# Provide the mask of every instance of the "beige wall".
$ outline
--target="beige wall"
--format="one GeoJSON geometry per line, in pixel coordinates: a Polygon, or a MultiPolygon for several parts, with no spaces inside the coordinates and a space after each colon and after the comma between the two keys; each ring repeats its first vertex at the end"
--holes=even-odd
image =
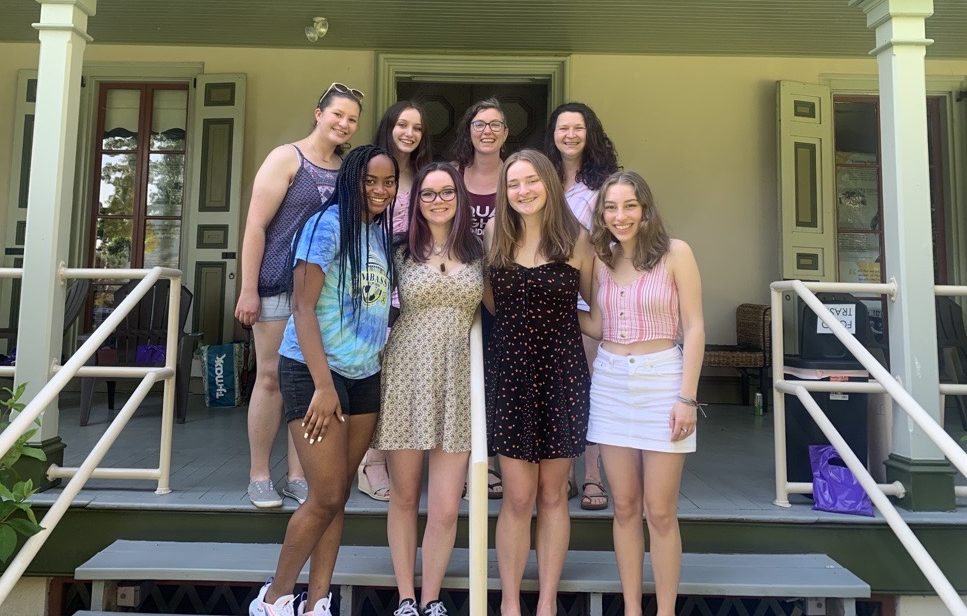
{"type": "MultiPolygon", "coordinates": [[[[571,56],[570,98],[587,102],[598,112],[618,148],[623,167],[641,172],[649,180],[671,233],[691,243],[703,274],[708,339],[710,343],[734,342],[734,306],[745,301],[767,302],[769,282],[778,277],[778,227],[775,154],[776,150],[775,81],[782,80],[817,82],[826,74],[876,74],[874,59],[776,58],[739,58],[591,55],[571,56]]],[[[242,202],[247,203],[253,176],[266,152],[279,143],[301,137],[307,130],[312,106],[321,89],[334,80],[344,81],[372,93],[376,55],[367,51],[347,51],[237,48],[94,46],[88,47],[86,62],[202,62],[206,72],[238,72],[247,74],[248,90],[242,202]]],[[[7,194],[16,69],[36,66],[36,45],[0,44],[0,196],[7,194]]],[[[928,74],[967,76],[966,61],[929,61],[928,74]]],[[[369,140],[378,114],[367,108],[355,144],[369,140]]]]}

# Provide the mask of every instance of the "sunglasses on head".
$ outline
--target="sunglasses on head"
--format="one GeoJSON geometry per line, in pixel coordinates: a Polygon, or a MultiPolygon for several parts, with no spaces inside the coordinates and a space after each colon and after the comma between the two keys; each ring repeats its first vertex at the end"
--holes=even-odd
{"type": "Polygon", "coordinates": [[[324,99],[328,96],[330,92],[335,91],[338,93],[348,95],[354,98],[358,102],[365,98],[364,93],[358,89],[352,88],[340,82],[333,82],[326,90],[320,98],[318,104],[322,103],[324,99]]]}

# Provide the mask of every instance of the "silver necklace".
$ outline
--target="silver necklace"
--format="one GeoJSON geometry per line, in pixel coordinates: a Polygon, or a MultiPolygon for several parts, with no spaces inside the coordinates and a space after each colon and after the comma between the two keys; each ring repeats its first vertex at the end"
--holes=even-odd
{"type": "Polygon", "coordinates": [[[439,244],[434,241],[432,249],[432,255],[441,255],[446,247],[446,244],[439,244]]]}

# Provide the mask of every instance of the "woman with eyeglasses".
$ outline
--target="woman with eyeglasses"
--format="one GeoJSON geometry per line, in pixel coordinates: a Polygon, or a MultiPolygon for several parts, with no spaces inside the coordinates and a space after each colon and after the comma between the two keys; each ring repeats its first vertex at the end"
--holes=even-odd
{"type": "MultiPolygon", "coordinates": [[[[607,177],[619,169],[615,148],[594,111],[588,105],[578,102],[568,102],[557,107],[551,114],[545,136],[544,152],[554,164],[565,189],[565,198],[572,212],[590,234],[592,213],[598,189],[607,177]]],[[[608,507],[609,499],[601,478],[599,446],[589,443],[584,454],[584,480],[582,486],[581,508],[588,510],[602,510],[608,507]]],[[[597,351],[598,341],[584,336],[584,347],[591,367],[597,351]]],[[[589,307],[584,301],[578,301],[578,309],[588,311],[589,307]]]]}
{"type": "MultiPolygon", "coordinates": [[[[411,190],[416,172],[432,161],[432,152],[426,122],[426,115],[422,107],[414,101],[404,100],[394,104],[386,110],[377,129],[374,144],[392,153],[400,169],[400,179],[394,204],[393,225],[394,237],[399,238],[405,234],[409,226],[409,207],[411,190]]],[[[390,488],[384,452],[372,447],[367,453],[357,473],[357,486],[360,491],[378,501],[389,501],[390,488]]],[[[400,308],[395,292],[392,300],[394,309],[400,308]]]]}
{"type": "Polygon", "coordinates": [[[331,579],[342,535],[344,511],[353,476],[371,440],[380,410],[380,355],[385,344],[394,269],[391,258],[391,210],[399,174],[395,161],[387,151],[370,145],[357,147],[348,154],[338,176],[335,191],[320,211],[309,217],[294,238],[289,261],[292,265],[292,315],[287,322],[281,344],[279,372],[285,420],[306,474],[309,487],[307,500],[290,517],[274,578],[269,579],[249,606],[249,616],[296,616],[294,587],[305,562],[310,559],[308,601],[298,607],[299,616],[331,616],[331,579]]]}
{"type": "Polygon", "coordinates": [[[532,512],[537,505],[536,545],[540,591],[536,616],[555,615],[558,586],[569,542],[568,479],[572,460],[585,450],[590,379],[575,305],[579,296],[588,297],[591,286],[593,255],[587,233],[567,207],[562,186],[552,163],[539,151],[526,149],[507,157],[500,177],[496,212],[485,233],[490,270],[483,302],[494,315],[490,357],[486,367],[488,441],[491,452],[499,456],[504,492],[496,527],[495,540],[502,592],[501,615],[520,616],[520,587],[531,544],[532,512]]]}
{"type": "MultiPolygon", "coordinates": [[[[333,192],[344,148],[357,129],[363,93],[340,83],[333,83],[324,91],[315,108],[312,132],[301,140],[277,147],[269,153],[255,177],[243,238],[241,264],[241,290],[234,316],[244,325],[252,328],[256,357],[256,377],[248,409],[248,431],[250,451],[250,480],[247,490],[248,499],[258,508],[282,506],[282,496],[276,491],[270,475],[269,461],[282,416],[282,402],[278,380],[279,347],[284,329],[291,312],[288,293],[291,277],[288,257],[293,234],[308,215],[318,210],[333,192]]],[[[288,470],[287,481],[282,493],[302,504],[308,495],[306,479],[290,437],[288,441],[288,470]]]]}
{"type": "Polygon", "coordinates": [[[410,202],[409,231],[394,253],[401,310],[390,335],[383,357],[382,408],[372,447],[386,451],[391,482],[387,530],[400,600],[395,616],[444,616],[449,612],[440,600],[440,589],[455,541],[457,518],[471,444],[469,330],[483,292],[482,242],[472,233],[469,199],[457,170],[447,163],[432,163],[418,172],[410,202]],[[422,540],[421,598],[417,604],[415,589],[415,563],[418,540],[418,515],[425,457],[429,465],[427,518],[422,540]]]}
{"type": "MultiPolygon", "coordinates": [[[[502,165],[502,148],[509,134],[506,118],[498,100],[492,97],[477,102],[466,110],[457,127],[456,138],[450,152],[453,163],[461,173],[468,192],[473,213],[472,229],[477,236],[482,238],[485,226],[494,214],[498,183],[502,165]]],[[[503,491],[502,479],[494,458],[489,458],[488,463],[488,498],[501,499],[503,491]]],[[[492,316],[486,311],[482,313],[482,332],[485,357],[489,352],[489,339],[492,326],[492,316]]]]}

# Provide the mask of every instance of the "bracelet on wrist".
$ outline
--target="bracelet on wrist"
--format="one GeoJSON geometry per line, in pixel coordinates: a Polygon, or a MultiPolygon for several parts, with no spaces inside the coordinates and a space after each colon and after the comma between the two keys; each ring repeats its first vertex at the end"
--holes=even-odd
{"type": "Polygon", "coordinates": [[[704,408],[708,405],[704,403],[700,403],[694,398],[690,398],[679,394],[676,397],[678,401],[688,406],[695,408],[701,412],[703,416],[707,417],[704,408]]]}

